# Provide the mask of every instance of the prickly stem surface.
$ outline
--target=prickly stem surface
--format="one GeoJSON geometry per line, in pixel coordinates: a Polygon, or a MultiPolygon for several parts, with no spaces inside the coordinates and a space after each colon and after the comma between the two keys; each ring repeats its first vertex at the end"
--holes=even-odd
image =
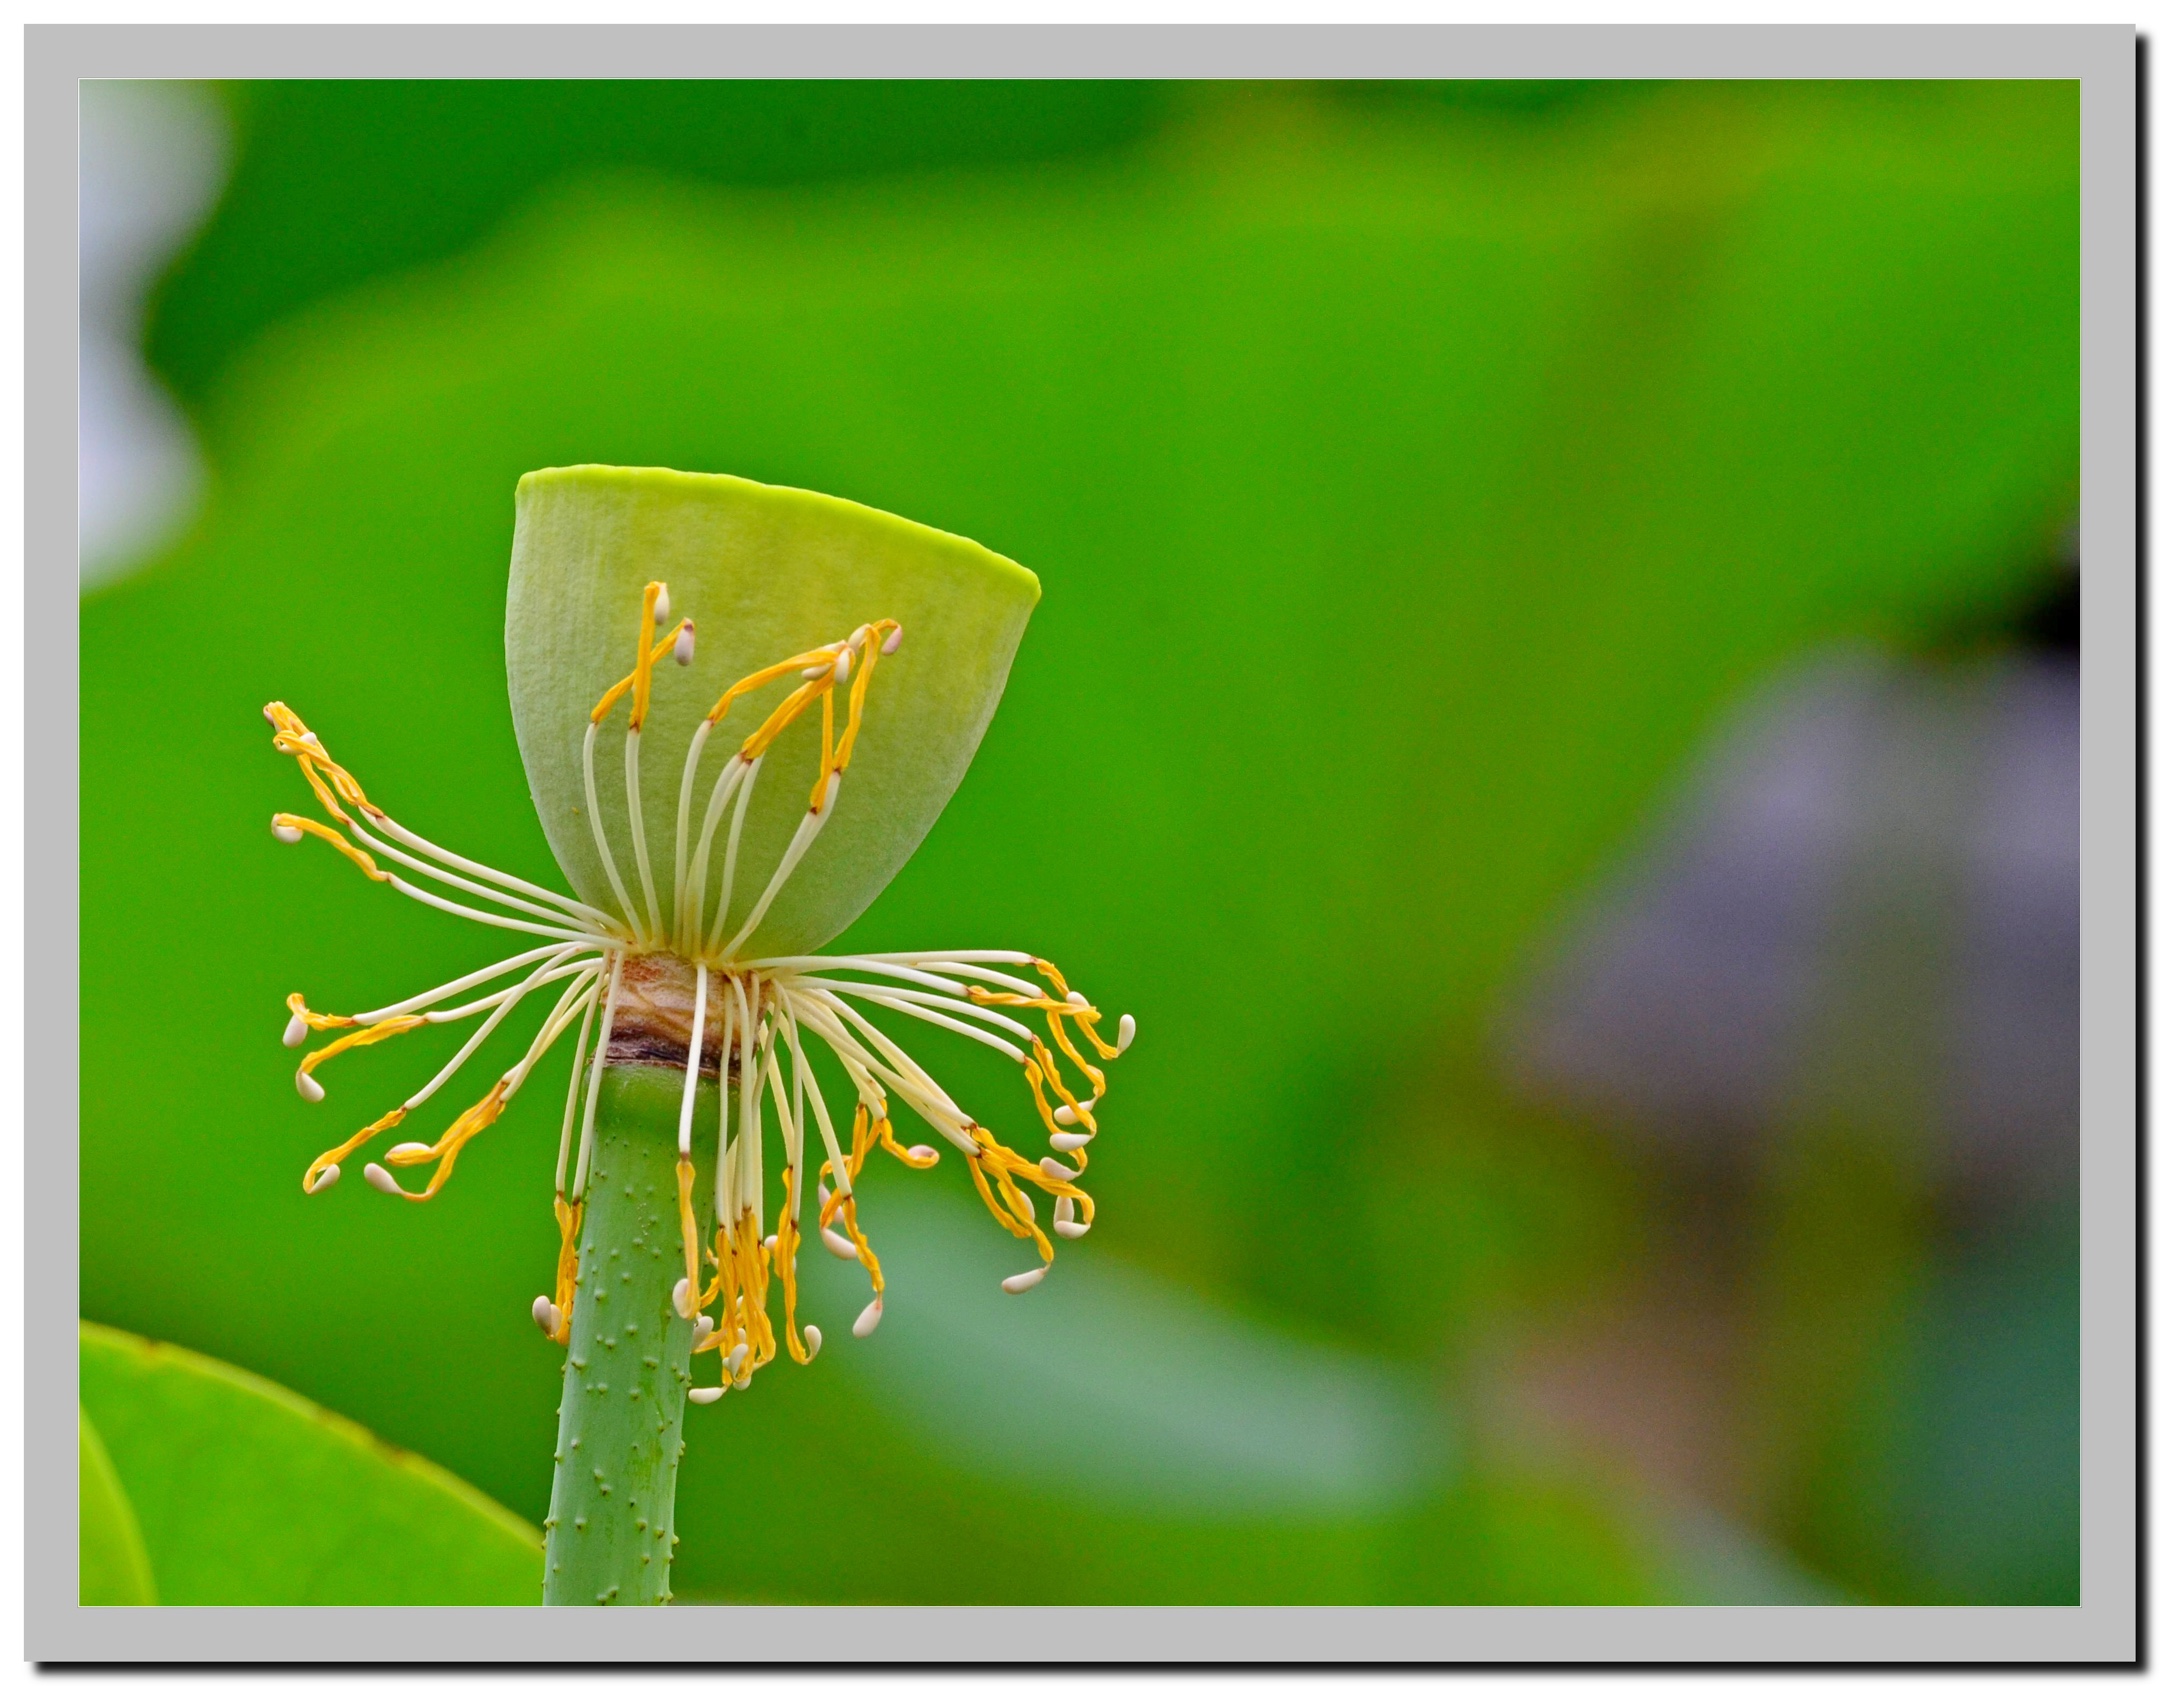
{"type": "MultiPolygon", "coordinates": [[[[604,1072],[580,1247],[580,1273],[564,1377],[552,1502],[547,1523],[544,1604],[665,1604],[675,1547],[674,1502],[690,1367],[692,1327],[673,1310],[672,1292],[683,1271],[675,1172],[682,1073],[652,1066],[626,1066],[604,1072]]],[[[697,1117],[709,1145],[714,1089],[701,1083],[697,1117]]],[[[701,1238],[709,1229],[710,1165],[698,1186],[701,1238]]]]}

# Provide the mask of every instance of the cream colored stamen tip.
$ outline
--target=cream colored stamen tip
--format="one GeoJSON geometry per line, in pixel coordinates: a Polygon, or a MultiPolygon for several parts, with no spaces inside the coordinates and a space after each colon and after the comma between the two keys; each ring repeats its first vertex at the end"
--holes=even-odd
{"type": "Polygon", "coordinates": [[[655,599],[653,610],[655,620],[664,622],[669,616],[671,603],[667,586],[662,582],[655,599]]]}
{"type": "Polygon", "coordinates": [[[1049,1141],[1052,1148],[1060,1152],[1075,1152],[1089,1145],[1092,1138],[1086,1134],[1061,1132],[1050,1135],[1049,1141]]]}
{"type": "Polygon", "coordinates": [[[677,1315],[686,1320],[692,1320],[697,1316],[692,1300],[692,1288],[687,1278],[680,1278],[674,1285],[672,1292],[672,1302],[677,1315]]]}
{"type": "Polygon", "coordinates": [[[913,1164],[926,1166],[936,1164],[938,1157],[937,1149],[925,1144],[917,1144],[906,1148],[906,1157],[913,1164]]]}
{"type": "Polygon", "coordinates": [[[822,1347],[822,1333],[817,1325],[806,1325],[801,1332],[806,1352],[811,1359],[815,1359],[822,1347]]]}
{"type": "Polygon", "coordinates": [[[833,665],[828,662],[803,670],[802,677],[804,681],[814,683],[822,680],[833,665]]]}
{"type": "Polygon", "coordinates": [[[853,1334],[858,1338],[866,1338],[875,1331],[882,1317],[882,1294],[872,1300],[857,1317],[853,1325],[853,1334]]]}
{"type": "Polygon", "coordinates": [[[678,634],[673,653],[676,664],[686,668],[692,664],[694,657],[695,631],[694,622],[685,620],[678,634]]]}
{"type": "Polygon", "coordinates": [[[429,1144],[413,1141],[395,1144],[383,1156],[387,1163],[400,1166],[427,1159],[431,1151],[429,1144]]]}
{"type": "Polygon", "coordinates": [[[837,1257],[844,1260],[853,1261],[859,1258],[858,1250],[851,1240],[838,1234],[828,1227],[821,1227],[819,1233],[826,1248],[837,1257]]]}
{"type": "Polygon", "coordinates": [[[1069,1181],[1079,1174],[1074,1168],[1048,1156],[1044,1156],[1039,1162],[1039,1167],[1045,1176],[1062,1181],[1069,1181]]]}
{"type": "Polygon", "coordinates": [[[726,1390],[719,1387],[697,1387],[689,1390],[688,1397],[691,1403],[702,1406],[712,1404],[720,1400],[726,1390]]]}
{"type": "Polygon", "coordinates": [[[693,1331],[693,1344],[701,1342],[710,1335],[715,1325],[713,1319],[708,1315],[701,1314],[697,1319],[693,1331]]]}
{"type": "Polygon", "coordinates": [[[1123,1014],[1119,1023],[1119,1031],[1116,1046],[1121,1054],[1131,1046],[1136,1032],[1136,1021],[1132,1013],[1123,1014]]]}
{"type": "Polygon", "coordinates": [[[298,826],[273,821],[271,827],[272,835],[277,841],[290,845],[300,843],[304,834],[298,826]]]}
{"type": "Polygon", "coordinates": [[[403,1191],[389,1171],[381,1163],[371,1163],[365,1166],[363,1174],[366,1181],[373,1187],[387,1194],[402,1195],[403,1191]]]}
{"type": "Polygon", "coordinates": [[[1068,990],[1065,999],[1067,1004],[1073,1007],[1084,1009],[1092,1005],[1081,992],[1068,990]]]}
{"type": "Polygon", "coordinates": [[[1060,1218],[1055,1221],[1053,1226],[1057,1233],[1068,1239],[1076,1239],[1085,1235],[1091,1227],[1086,1223],[1080,1222],[1067,1218],[1060,1218]]]}
{"type": "Polygon", "coordinates": [[[740,1374],[749,1358],[750,1350],[748,1342],[740,1342],[727,1354],[726,1367],[730,1372],[740,1374]]]}
{"type": "Polygon", "coordinates": [[[319,752],[322,748],[319,738],[313,731],[309,730],[300,735],[299,742],[319,752]]]}
{"type": "Polygon", "coordinates": [[[1047,1273],[1048,1267],[1044,1266],[1005,1278],[1002,1283],[1003,1290],[1009,1294],[1019,1295],[1026,1292],[1041,1282],[1047,1273]]]}
{"type": "Polygon", "coordinates": [[[550,1297],[542,1293],[532,1302],[531,1313],[536,1324],[544,1334],[552,1338],[557,1331],[559,1315],[550,1297]]]}
{"type": "Polygon", "coordinates": [[[904,628],[896,626],[883,642],[881,646],[881,652],[888,656],[895,654],[901,645],[904,628]]]}
{"type": "Polygon", "coordinates": [[[297,1013],[290,1016],[282,1036],[284,1046],[291,1048],[297,1047],[305,1041],[310,1029],[306,1018],[297,1013]]]}
{"type": "Polygon", "coordinates": [[[309,1195],[317,1194],[335,1185],[341,1178],[341,1166],[333,1163],[318,1173],[306,1191],[309,1195]]]}
{"type": "Polygon", "coordinates": [[[297,1091],[304,1099],[312,1103],[324,1100],[325,1091],[322,1085],[306,1070],[296,1071],[295,1080],[297,1091]]]}
{"type": "Polygon", "coordinates": [[[837,658],[834,667],[836,685],[847,685],[853,670],[853,653],[851,649],[843,649],[837,658]]]}

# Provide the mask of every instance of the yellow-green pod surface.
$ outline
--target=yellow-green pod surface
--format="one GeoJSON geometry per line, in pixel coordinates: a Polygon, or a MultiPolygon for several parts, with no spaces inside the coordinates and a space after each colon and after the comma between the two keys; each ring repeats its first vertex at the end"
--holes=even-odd
{"type": "MultiPolygon", "coordinates": [[[[995,709],[1040,585],[1030,571],[969,540],[834,497],[727,476],[583,465],[528,473],[519,483],[506,627],[509,691],[523,761],[548,841],[579,898],[620,914],[588,821],[581,753],[592,706],[634,667],[644,584],[665,581],[671,617],[695,621],[695,659],[687,671],[666,660],[656,670],[639,753],[641,805],[651,869],[664,923],[670,915],[682,773],[695,728],[730,684],[752,672],[885,618],[902,623],[902,647],[876,666],[859,739],[832,816],[740,953],[743,958],[812,952],[838,935],[865,909],[916,848],[959,783],[995,709]]],[[[819,767],[819,711],[813,707],[764,758],[746,819],[731,906],[731,930],[761,892],[807,810],[819,767]]],[[[624,765],[627,699],[601,725],[593,762],[601,817],[616,866],[631,898],[642,901],[629,824],[624,765]]],[[[736,703],[705,747],[691,804],[691,853],[711,787],[730,757],[793,687],[785,678],[736,703]]],[[[711,853],[705,900],[708,922],[718,896],[725,826],[711,853]]],[[[837,696],[836,728],[845,727],[845,694],[837,696]]]]}

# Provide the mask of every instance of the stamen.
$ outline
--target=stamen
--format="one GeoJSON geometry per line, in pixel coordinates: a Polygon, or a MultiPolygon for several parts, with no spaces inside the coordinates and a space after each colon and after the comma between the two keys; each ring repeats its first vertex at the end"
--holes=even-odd
{"type": "Polygon", "coordinates": [[[1045,1155],[1039,1162],[1039,1167],[1045,1176],[1060,1181],[1069,1181],[1079,1175],[1079,1171],[1045,1155]]]}
{"type": "Polygon", "coordinates": [[[730,905],[743,828],[755,783],[762,766],[762,760],[753,759],[743,762],[745,770],[738,780],[734,795],[735,806],[724,857],[721,891],[716,912],[704,946],[710,950],[718,945],[730,905]]]}
{"type": "Polygon", "coordinates": [[[1121,1016],[1116,1047],[1117,1053],[1121,1055],[1127,1051],[1132,1044],[1136,1031],[1136,1020],[1132,1014],[1127,1013],[1121,1016]]]}
{"type": "Polygon", "coordinates": [[[685,760],[679,789],[674,852],[674,878],[672,906],[676,947],[686,948],[690,932],[696,928],[688,903],[688,882],[690,871],[688,824],[696,774],[705,743],[711,732],[711,722],[701,720],[693,735],[685,760]]]}
{"type": "Polygon", "coordinates": [[[822,1336],[820,1328],[815,1325],[804,1325],[802,1335],[809,1359],[815,1359],[822,1347],[822,1336]]]}
{"type": "Polygon", "coordinates": [[[966,999],[965,986],[923,970],[897,964],[854,957],[798,956],[760,960],[759,967],[769,971],[794,971],[807,982],[829,985],[830,981],[822,975],[832,971],[859,971],[890,977],[901,981],[926,985],[954,998],[966,999]]]}
{"type": "MultiPolygon", "coordinates": [[[[334,1022],[368,1025],[408,1014],[535,961],[549,961],[592,950],[593,945],[581,941],[543,945],[488,965],[414,997],[334,1022]]],[[[329,1028],[329,1016],[310,1016],[310,1023],[316,1028],[329,1028]]],[[[304,1011],[296,1005],[295,1012],[304,1011]]]]}
{"type": "Polygon", "coordinates": [[[572,1202],[583,1202],[593,1150],[594,1125],[602,1073],[605,1066],[620,989],[623,954],[617,952],[607,978],[601,1020],[591,1060],[585,1106],[581,1124],[578,1162],[571,1192],[572,1202]]]}
{"type": "Polygon", "coordinates": [[[1074,1221],[1074,1201],[1070,1195],[1060,1195],[1056,1200],[1053,1226],[1059,1234],[1074,1240],[1088,1232],[1089,1224],[1074,1221]]]}
{"type": "MultiPolygon", "coordinates": [[[[829,818],[837,795],[838,775],[833,775],[824,790],[825,802],[822,808],[815,806],[804,816],[759,899],[743,924],[721,952],[723,964],[732,958],[745,940],[754,932],[784,885],[829,818]]],[[[748,808],[745,801],[737,815],[748,808]]],[[[731,857],[734,840],[731,836],[731,857]]]]}
{"type": "Polygon", "coordinates": [[[638,930],[630,899],[612,854],[601,815],[594,766],[594,749],[600,722],[597,718],[588,723],[582,753],[582,766],[587,812],[596,848],[610,885],[635,939],[642,943],[645,934],[638,930]]]}
{"type": "Polygon", "coordinates": [[[854,1321],[852,1332],[858,1338],[866,1338],[875,1331],[882,1317],[883,1303],[881,1293],[867,1305],[854,1321]]]}
{"type": "Polygon", "coordinates": [[[903,628],[896,623],[882,645],[882,653],[889,656],[895,654],[901,645],[903,633],[903,628]]]}
{"type": "Polygon", "coordinates": [[[640,718],[635,712],[625,738],[625,783],[634,858],[645,900],[648,941],[657,939],[661,927],[656,892],[651,869],[644,828],[639,771],[642,730],[640,718]]]}
{"type": "Polygon", "coordinates": [[[694,621],[686,618],[681,624],[674,651],[674,658],[678,665],[686,668],[690,666],[694,658],[694,642],[695,630],[694,621]]]}
{"type": "MultiPolygon", "coordinates": [[[[1062,1132],[1052,1134],[1049,1138],[1050,1146],[1057,1151],[1070,1153],[1079,1151],[1090,1145],[1094,1138],[1085,1134],[1067,1133],[1062,1132]]],[[[1058,1113],[1068,1113],[1071,1109],[1060,1107],[1058,1113]]]]}
{"type": "Polygon", "coordinates": [[[1042,1281],[1047,1273],[1048,1266],[1044,1266],[1010,1276],[1004,1279],[1001,1285],[1006,1293],[1016,1295],[1024,1293],[1042,1281]]]}
{"type": "Polygon", "coordinates": [[[302,1098],[312,1103],[318,1103],[326,1097],[324,1087],[304,1068],[297,1071],[295,1076],[296,1086],[302,1098]]]}
{"type": "MultiPolygon", "coordinates": [[[[870,985],[832,983],[822,986],[830,993],[854,995],[954,1032],[993,1048],[1020,1064],[1028,1063],[1029,1052],[921,1003],[925,999],[913,992],[883,989],[870,985]]],[[[1015,1034],[1033,1039],[1027,1028],[1008,1018],[965,1003],[948,1003],[953,1012],[963,1012],[1009,1029],[1015,1034]]]]}
{"type": "Polygon", "coordinates": [[[288,1048],[299,1047],[306,1039],[310,1029],[309,1021],[304,1013],[295,1011],[291,1014],[282,1036],[283,1045],[288,1048]]]}
{"type": "Polygon", "coordinates": [[[579,900],[449,851],[403,826],[371,803],[360,803],[371,824],[396,841],[427,854],[455,870],[527,896],[554,903],[579,923],[614,936],[628,935],[628,928],[614,917],[579,900]]]}
{"type": "Polygon", "coordinates": [[[686,1161],[691,1151],[693,1112],[698,1078],[702,1068],[709,979],[708,966],[701,960],[697,963],[693,1018],[685,1069],[685,1078],[678,1122],[678,1153],[686,1161]]]}
{"type": "Polygon", "coordinates": [[[381,1164],[371,1162],[364,1167],[363,1175],[370,1185],[385,1193],[402,1196],[407,1193],[381,1164]]]}
{"type": "Polygon", "coordinates": [[[715,1403],[721,1399],[726,1389],[719,1387],[697,1387],[689,1389],[688,1396],[691,1403],[702,1406],[715,1403]]]}
{"type": "Polygon", "coordinates": [[[555,1193],[559,1202],[566,1198],[570,1156],[577,1113],[577,1103],[592,1025],[600,992],[594,991],[588,998],[584,1008],[565,1092],[565,1100],[555,1176],[555,1193]]]}
{"type": "Polygon", "coordinates": [[[535,1298],[531,1309],[534,1320],[543,1333],[551,1339],[555,1336],[561,1317],[551,1299],[543,1294],[535,1298]]]}
{"type": "Polygon", "coordinates": [[[852,1242],[841,1236],[828,1227],[821,1226],[819,1232],[820,1237],[827,1249],[835,1256],[845,1261],[856,1262],[859,1256],[858,1251],[852,1242]]]}
{"type": "Polygon", "coordinates": [[[271,828],[273,837],[282,843],[290,845],[298,844],[304,835],[302,828],[287,822],[280,817],[274,817],[271,828]]]}
{"type": "Polygon", "coordinates": [[[335,1162],[323,1168],[304,1184],[304,1191],[310,1195],[321,1192],[335,1185],[341,1178],[341,1166],[335,1162]]]}

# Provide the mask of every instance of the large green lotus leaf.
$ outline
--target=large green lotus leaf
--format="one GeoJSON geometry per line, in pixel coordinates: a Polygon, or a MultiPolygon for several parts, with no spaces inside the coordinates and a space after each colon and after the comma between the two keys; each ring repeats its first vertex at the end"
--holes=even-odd
{"type": "MultiPolygon", "coordinates": [[[[671,921],[682,768],[698,724],[734,680],[884,618],[902,624],[903,646],[876,666],[860,737],[836,807],[743,949],[747,956],[812,952],[850,924],[913,853],[959,782],[994,711],[1039,586],[1030,572],[970,541],[845,500],[716,474],[588,466],[532,472],[520,479],[508,595],[506,646],[511,710],[540,817],[559,864],[587,904],[617,909],[585,810],[582,752],[592,705],[634,666],[644,584],[665,581],[672,615],[695,622],[695,665],[688,675],[667,661],[656,670],[641,745],[641,806],[658,909],[671,921]]],[[[813,709],[765,755],[745,826],[728,930],[738,930],[806,814],[819,766],[819,717],[813,709]]],[[[595,751],[595,782],[611,854],[631,898],[642,897],[630,834],[622,748],[630,709],[625,700],[604,723],[595,751]]],[[[686,825],[693,856],[709,790],[730,755],[794,686],[790,677],[738,703],[707,744],[686,825]]],[[[725,831],[710,849],[706,909],[717,907],[725,831]]],[[[845,700],[836,694],[835,729],[845,729],[845,700]]]]}
{"type": "Polygon", "coordinates": [[[87,1410],[79,1405],[79,1563],[78,1602],[85,1605],[156,1604],[155,1584],[133,1510],[87,1410]]]}
{"type": "Polygon", "coordinates": [[[262,1378],[197,1353],[86,1322],[81,1329],[80,1384],[83,1411],[110,1450],[111,1464],[133,1507],[162,1602],[180,1604],[538,1603],[541,1565],[538,1531],[448,1473],[262,1378]]]}

